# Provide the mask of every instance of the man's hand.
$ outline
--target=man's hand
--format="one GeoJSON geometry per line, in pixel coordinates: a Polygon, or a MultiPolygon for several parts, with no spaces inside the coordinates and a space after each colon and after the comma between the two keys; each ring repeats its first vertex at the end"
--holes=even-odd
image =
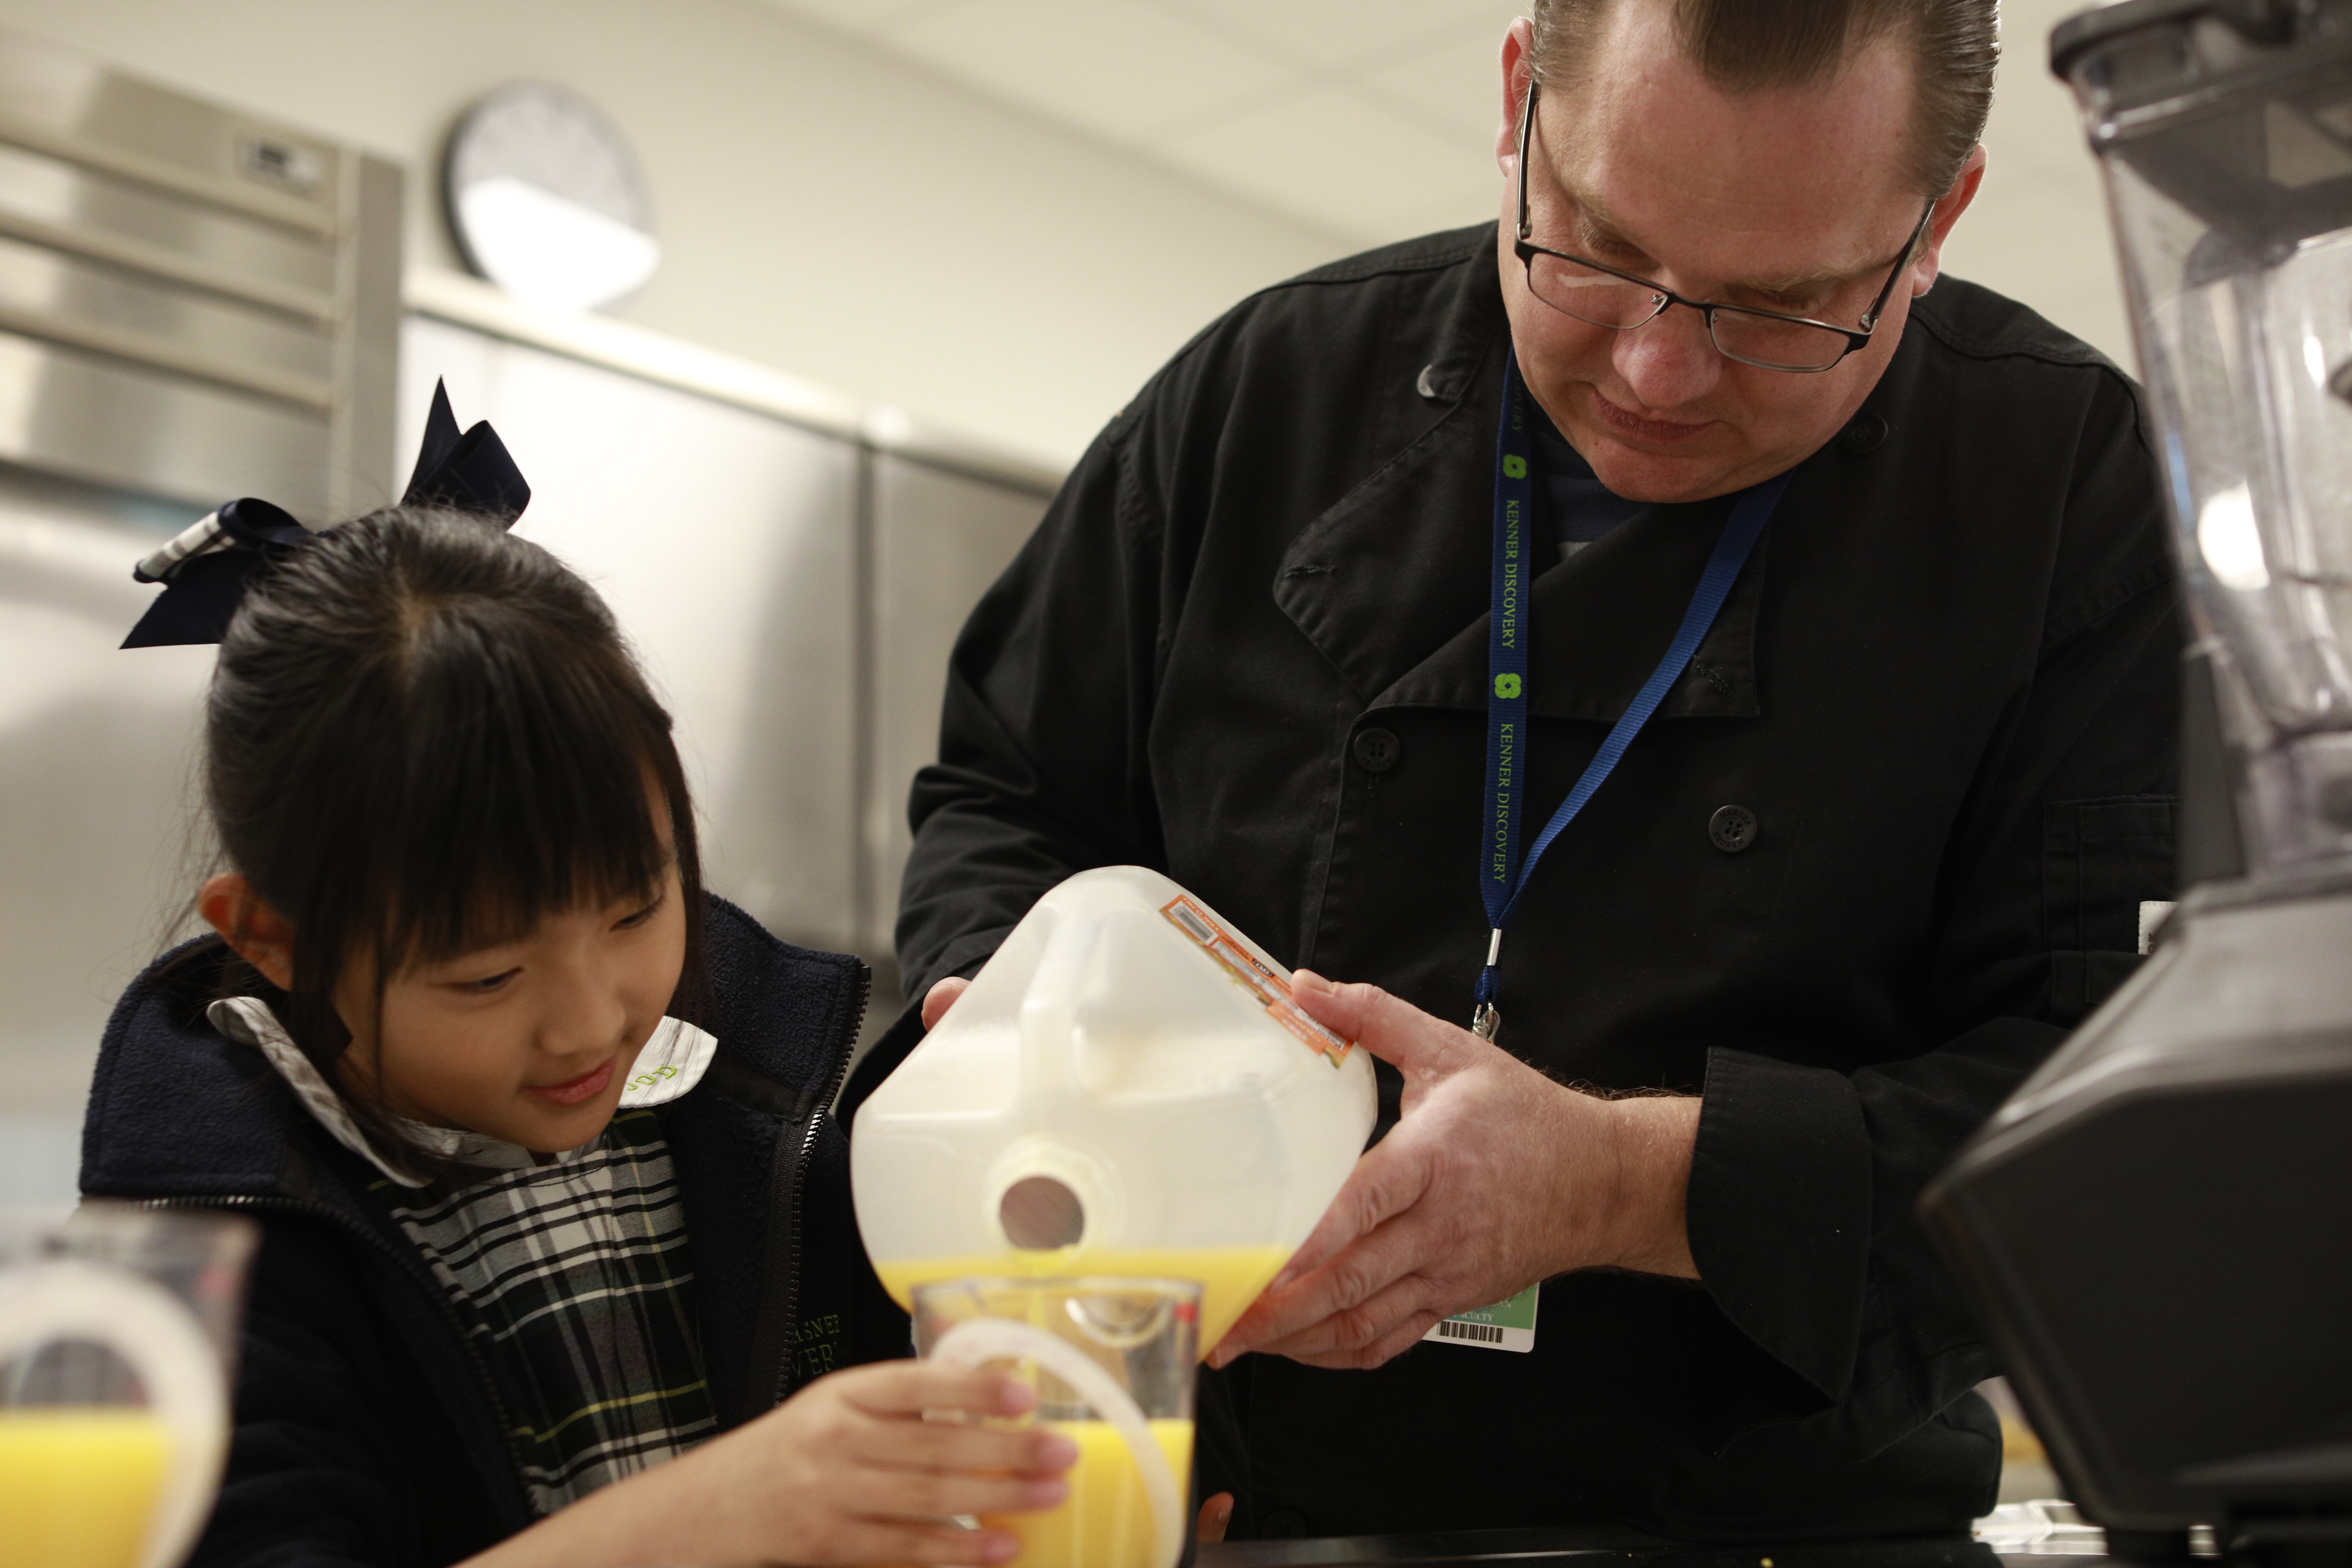
{"type": "Polygon", "coordinates": [[[935,1027],[949,1008],[971,986],[971,980],[950,975],[939,981],[925,994],[921,1007],[921,1021],[927,1033],[935,1027]]]}
{"type": "Polygon", "coordinates": [[[1444,1023],[1370,984],[1339,985],[1305,970],[1294,976],[1296,1000],[1308,1014],[1401,1069],[1404,1082],[1401,1121],[1359,1163],[1301,1250],[1212,1354],[1216,1366],[1254,1350],[1332,1368],[1376,1367],[1409,1348],[1444,1316],[1503,1300],[1532,1283],[1570,1269],[1609,1266],[1696,1279],[1682,1213],[1701,1102],[1694,1098],[1645,1097],[1611,1101],[1563,1087],[1470,1032],[1444,1023]]]}

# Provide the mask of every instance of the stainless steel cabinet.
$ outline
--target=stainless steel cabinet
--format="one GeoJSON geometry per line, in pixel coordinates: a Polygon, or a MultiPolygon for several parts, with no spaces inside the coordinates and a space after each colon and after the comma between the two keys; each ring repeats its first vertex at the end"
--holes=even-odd
{"type": "Polygon", "coordinates": [[[949,650],[972,605],[1032,532],[1045,503],[1044,490],[868,447],[727,402],[437,319],[412,317],[404,334],[401,451],[412,450],[435,376],[445,378],[461,424],[492,419],[535,489],[520,529],[580,569],[605,595],[672,709],[705,825],[709,883],[791,940],[861,952],[877,967],[877,1023],[897,1002],[892,942],[898,883],[908,848],[906,796],[914,771],[933,758],[949,650]]]}
{"type": "MultiPolygon", "coordinates": [[[[889,1021],[898,1001],[891,934],[908,838],[905,812],[909,779],[934,753],[948,654],[972,605],[1032,531],[1045,501],[1042,485],[990,479],[975,466],[919,459],[656,378],[436,318],[415,316],[402,329],[400,461],[413,455],[435,377],[446,378],[460,422],[492,419],[535,489],[519,531],[555,551],[603,592],[673,714],[701,815],[708,881],[787,939],[865,954],[877,973],[869,1034],[889,1021]]],[[[131,566],[194,511],[0,465],[0,649],[18,675],[0,694],[0,1071],[11,1087],[0,1114],[0,1204],[69,1198],[81,1108],[103,1021],[124,983],[177,933],[207,858],[194,741],[212,648],[118,649],[154,591],[131,582],[131,566]]]]}
{"type": "Polygon", "coordinates": [[[490,418],[534,489],[519,531],[561,556],[603,592],[676,719],[680,747],[700,807],[707,880],[787,939],[844,950],[857,945],[856,731],[853,709],[856,649],[856,447],[740,407],[437,321],[412,317],[404,332],[401,451],[414,452],[435,377],[444,377],[461,425],[490,418]]]}
{"type": "Polygon", "coordinates": [[[121,650],[118,645],[154,593],[131,582],[131,564],[194,516],[152,511],[91,489],[11,471],[0,473],[0,657],[10,675],[0,686],[0,1203],[70,1201],[84,1098],[104,1022],[123,984],[166,945],[205,865],[198,838],[194,745],[199,703],[213,664],[211,647],[121,650]]]}
{"type": "Polygon", "coordinates": [[[864,934],[867,952],[891,956],[899,883],[911,843],[907,816],[908,784],[918,768],[934,760],[950,651],[977,598],[993,582],[1034,530],[1046,500],[1037,490],[1010,487],[890,454],[873,458],[874,663],[873,781],[866,803],[865,837],[874,878],[873,922],[864,934]]]}
{"type": "Polygon", "coordinates": [[[393,372],[400,304],[402,173],[394,164],[249,114],[127,77],[86,56],[0,29],[0,650],[10,659],[0,696],[0,1205],[71,1200],[83,1101],[102,1026],[121,987],[168,942],[206,863],[192,836],[199,799],[193,743],[211,648],[117,648],[155,592],[131,583],[132,563],[209,507],[244,493],[269,497],[314,524],[381,498],[389,479],[393,372]]]}

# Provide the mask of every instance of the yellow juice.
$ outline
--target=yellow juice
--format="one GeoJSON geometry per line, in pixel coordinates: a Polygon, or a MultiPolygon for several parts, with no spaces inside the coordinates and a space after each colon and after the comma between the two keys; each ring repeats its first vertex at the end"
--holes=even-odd
{"type": "Polygon", "coordinates": [[[144,1410],[79,1407],[0,1408],[0,1563],[10,1568],[136,1568],[143,1552],[156,1498],[172,1454],[168,1429],[144,1410]]]}
{"type": "MultiPolygon", "coordinates": [[[[1064,1503],[1050,1510],[984,1518],[985,1524],[1012,1532],[1022,1542],[1018,1568],[1165,1568],[1159,1560],[1150,1506],[1132,1458],[1117,1430],[1105,1421],[1045,1422],[1071,1437],[1079,1449],[1078,1458],[1066,1474],[1070,1493],[1064,1503]]],[[[1180,1511],[1187,1506],[1194,1424],[1190,1419],[1151,1419],[1150,1431],[1174,1474],[1180,1511]]]]}
{"type": "Polygon", "coordinates": [[[1197,1353],[1203,1359],[1287,1261],[1294,1248],[1279,1246],[1215,1248],[1132,1248],[1090,1247],[1084,1245],[1051,1250],[1009,1250],[997,1254],[876,1264],[880,1281],[903,1308],[912,1310],[912,1290],[916,1286],[974,1276],[1021,1278],[1066,1278],[1091,1275],[1153,1277],[1199,1281],[1203,1293],[1197,1353]]]}

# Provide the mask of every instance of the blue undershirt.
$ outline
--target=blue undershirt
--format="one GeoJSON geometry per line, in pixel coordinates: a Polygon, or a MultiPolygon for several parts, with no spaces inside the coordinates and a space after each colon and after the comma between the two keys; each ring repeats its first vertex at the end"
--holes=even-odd
{"type": "Polygon", "coordinates": [[[1624,499],[1608,490],[1580,454],[1563,437],[1531,396],[1525,402],[1533,436],[1545,523],[1566,557],[1598,540],[1649,504],[1624,499]]]}

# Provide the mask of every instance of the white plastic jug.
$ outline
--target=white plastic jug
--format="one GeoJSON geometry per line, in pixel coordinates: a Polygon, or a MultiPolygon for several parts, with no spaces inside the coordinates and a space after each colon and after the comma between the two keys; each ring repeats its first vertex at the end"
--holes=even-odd
{"type": "Polygon", "coordinates": [[[938,1026],[857,1112],[851,1155],[859,1230],[883,1282],[904,1306],[917,1285],[972,1275],[1125,1275],[1198,1279],[1205,1288],[1198,1347],[1206,1354],[1306,1238],[1350,1171],[1375,1121],[1375,1082],[1369,1056],[1315,1023],[1290,1000],[1289,973],[1166,876],[1124,866],[1076,874],[1042,898],[938,1026]]]}

